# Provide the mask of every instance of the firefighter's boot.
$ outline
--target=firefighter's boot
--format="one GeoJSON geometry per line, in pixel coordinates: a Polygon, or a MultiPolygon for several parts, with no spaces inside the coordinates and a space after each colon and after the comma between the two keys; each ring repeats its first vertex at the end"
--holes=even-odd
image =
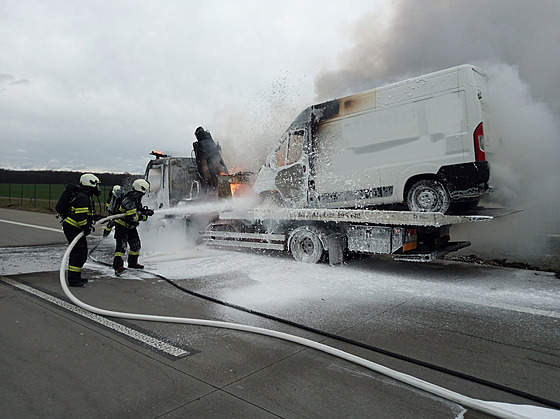
{"type": "Polygon", "coordinates": [[[138,261],[138,255],[130,255],[129,253],[128,262],[128,268],[133,269],[144,269],[144,265],[139,264],[138,261]]]}
{"type": "Polygon", "coordinates": [[[68,285],[71,287],[84,287],[87,282],[87,279],[82,279],[81,276],[81,272],[71,271],[69,269],[68,274],[68,285]]]}
{"type": "Polygon", "coordinates": [[[123,261],[121,257],[119,256],[115,256],[113,262],[113,267],[115,271],[116,276],[121,276],[125,269],[123,265],[123,261]]]}

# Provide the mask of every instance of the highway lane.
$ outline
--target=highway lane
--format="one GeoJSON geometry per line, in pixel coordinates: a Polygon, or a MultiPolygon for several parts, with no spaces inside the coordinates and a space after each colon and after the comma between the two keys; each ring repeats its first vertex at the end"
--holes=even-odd
{"type": "Polygon", "coordinates": [[[0,208],[0,247],[8,247],[56,244],[67,243],[62,230],[61,225],[54,215],[49,215],[41,213],[26,211],[22,211],[0,208]],[[41,230],[40,235],[37,231],[41,230]]]}
{"type": "MultiPolygon", "coordinates": [[[[125,325],[142,334],[159,336],[190,353],[177,360],[121,333],[5,283],[0,284],[4,304],[0,305],[3,319],[0,349],[14,362],[5,364],[0,371],[3,380],[1,405],[16,416],[46,411],[56,418],[71,410],[83,417],[103,416],[148,417],[220,416],[241,417],[457,417],[463,411],[457,405],[437,399],[340,360],[273,339],[199,327],[130,321],[125,325]],[[66,394],[60,406],[49,400],[55,392],[66,394]]],[[[309,295],[296,303],[298,308],[256,302],[246,297],[256,283],[249,266],[220,274],[202,257],[200,262],[215,273],[209,276],[198,272],[195,257],[181,284],[216,297],[231,297],[254,309],[264,311],[425,360],[461,370],[553,398],[559,385],[558,318],[501,307],[482,307],[467,296],[445,295],[446,299],[411,289],[410,276],[443,281],[444,271],[477,286],[482,294],[490,286],[500,286],[503,270],[464,265],[416,265],[361,261],[370,275],[401,276],[404,282],[395,284],[395,294],[378,288],[360,290],[367,297],[350,299],[341,287],[331,294],[309,295]],[[328,297],[329,304],[320,301],[328,297]]],[[[321,340],[319,336],[188,296],[158,279],[142,273],[124,280],[115,280],[108,268],[88,263],[86,271],[94,281],[75,293],[89,303],[109,309],[235,321],[282,330],[321,340]]],[[[392,367],[482,398],[521,403],[523,399],[329,339],[328,343],[392,367]]],[[[56,272],[7,276],[64,301],[56,272]]],[[[505,271],[516,281],[534,282],[533,287],[539,288],[539,279],[505,271]]],[[[296,277],[300,271],[290,260],[275,259],[282,264],[296,277]]],[[[49,230],[38,229],[36,235],[50,241],[49,230]]],[[[274,293],[273,284],[265,283],[268,291],[274,293]]],[[[5,223],[0,223],[0,234],[4,235],[5,223]]],[[[544,277],[551,291],[555,285],[544,277]]],[[[465,417],[482,417],[471,412],[465,417]]],[[[336,286],[328,280],[322,286],[336,286]]],[[[214,257],[216,266],[224,261],[214,257]]],[[[30,227],[10,224],[23,230],[30,227]]],[[[19,220],[28,221],[26,212],[19,220]]],[[[294,286],[288,282],[277,286],[294,286]]],[[[46,219],[39,225],[49,226],[46,219]]]]}

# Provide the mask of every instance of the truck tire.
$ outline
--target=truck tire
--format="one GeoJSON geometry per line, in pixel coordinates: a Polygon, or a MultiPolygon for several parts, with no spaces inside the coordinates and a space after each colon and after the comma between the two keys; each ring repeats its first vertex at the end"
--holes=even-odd
{"type": "Polygon", "coordinates": [[[316,263],[320,261],[323,255],[325,250],[318,234],[311,229],[303,229],[296,230],[291,237],[290,242],[290,251],[295,260],[304,263],[316,263]]]}
{"type": "Polygon", "coordinates": [[[432,179],[422,179],[413,184],[408,191],[407,196],[407,205],[410,211],[421,212],[439,212],[444,213],[449,209],[450,203],[450,197],[445,187],[440,181],[432,179]]]}

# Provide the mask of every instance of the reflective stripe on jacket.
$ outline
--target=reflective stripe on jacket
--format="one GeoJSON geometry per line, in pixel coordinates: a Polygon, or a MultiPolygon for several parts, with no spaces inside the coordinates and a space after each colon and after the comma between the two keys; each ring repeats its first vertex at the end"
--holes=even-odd
{"type": "Polygon", "coordinates": [[[76,228],[84,230],[85,229],[91,228],[93,222],[94,208],[94,203],[90,195],[85,190],[81,189],[71,202],[71,207],[69,215],[64,220],[64,222],[76,228]]]}
{"type": "Polygon", "coordinates": [[[147,216],[141,213],[142,206],[141,199],[143,196],[143,194],[137,191],[129,191],[125,196],[119,208],[119,213],[123,213],[127,215],[123,218],[115,219],[115,223],[117,223],[127,228],[132,229],[138,226],[140,221],[147,221],[147,216]]]}

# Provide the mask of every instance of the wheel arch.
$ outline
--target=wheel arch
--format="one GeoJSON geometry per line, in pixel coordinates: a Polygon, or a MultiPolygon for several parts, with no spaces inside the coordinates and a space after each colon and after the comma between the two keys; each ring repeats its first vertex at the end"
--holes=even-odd
{"type": "Polygon", "coordinates": [[[442,166],[443,165],[432,162],[423,162],[421,163],[416,163],[406,167],[399,173],[397,181],[395,184],[397,194],[396,198],[405,200],[408,189],[412,183],[420,179],[437,179],[438,173],[442,166]]]}
{"type": "Polygon", "coordinates": [[[271,199],[275,201],[276,201],[281,207],[284,202],[284,200],[282,194],[277,190],[265,190],[261,192],[260,191],[259,196],[261,203],[265,202],[267,199],[271,199]]]}
{"type": "Polygon", "coordinates": [[[425,173],[421,174],[418,174],[411,177],[407,180],[404,186],[403,191],[403,201],[406,201],[408,193],[413,184],[420,180],[435,180],[440,182],[444,187],[447,191],[449,193],[448,187],[442,178],[436,174],[432,173],[425,173]]]}

